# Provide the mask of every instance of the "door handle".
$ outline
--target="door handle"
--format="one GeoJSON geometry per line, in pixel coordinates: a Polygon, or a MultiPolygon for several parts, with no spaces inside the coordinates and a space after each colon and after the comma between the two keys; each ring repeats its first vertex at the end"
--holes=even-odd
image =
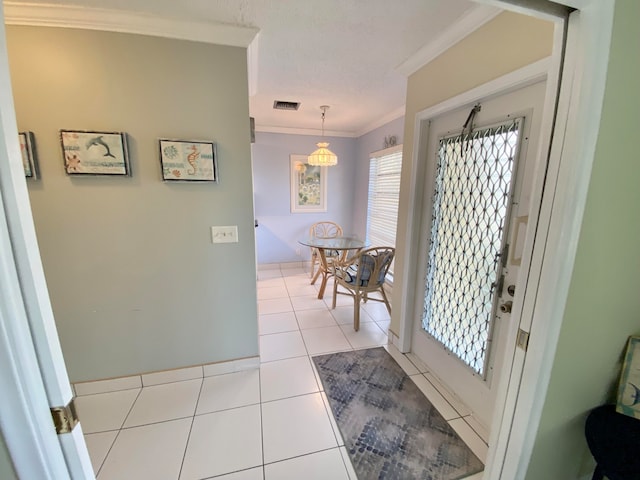
{"type": "Polygon", "coordinates": [[[511,250],[511,256],[509,260],[510,264],[518,266],[521,265],[522,258],[522,254],[524,249],[524,242],[526,235],[526,231],[528,223],[528,215],[516,217],[516,222],[513,242],[513,247],[511,250]]]}

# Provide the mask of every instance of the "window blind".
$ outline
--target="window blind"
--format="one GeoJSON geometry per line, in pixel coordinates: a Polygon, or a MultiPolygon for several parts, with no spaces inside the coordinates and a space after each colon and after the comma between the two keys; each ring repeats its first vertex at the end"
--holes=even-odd
{"type": "MultiPolygon", "coordinates": [[[[367,218],[367,240],[370,246],[395,246],[402,159],[402,145],[372,153],[370,161],[367,218]]],[[[392,273],[393,265],[390,271],[392,273]]]]}

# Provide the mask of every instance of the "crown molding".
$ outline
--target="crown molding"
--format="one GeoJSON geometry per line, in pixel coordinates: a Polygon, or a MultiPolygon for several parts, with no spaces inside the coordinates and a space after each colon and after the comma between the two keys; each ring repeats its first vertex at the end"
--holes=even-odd
{"type": "Polygon", "coordinates": [[[21,3],[4,1],[5,24],[13,25],[44,26],[119,32],[171,38],[247,48],[256,36],[260,29],[210,22],[187,21],[160,17],[136,12],[128,12],[108,9],[38,3],[21,3]]]}
{"type": "Polygon", "coordinates": [[[404,116],[406,109],[406,105],[401,106],[373,122],[356,133],[356,138],[364,135],[395,120],[404,116]]]}
{"type": "MultiPolygon", "coordinates": [[[[325,130],[325,136],[351,138],[358,138],[405,115],[405,106],[403,105],[360,130],[355,132],[345,131],[337,131],[325,130]]],[[[256,125],[255,132],[285,134],[319,136],[320,130],[309,128],[289,127],[260,125],[256,125]]]]}
{"type": "Polygon", "coordinates": [[[468,12],[438,36],[436,40],[422,47],[419,51],[397,67],[395,71],[400,74],[408,77],[479,28],[500,14],[503,10],[495,7],[484,5],[479,5],[468,12]]]}
{"type": "MultiPolygon", "coordinates": [[[[321,131],[317,129],[292,127],[273,126],[265,125],[256,125],[255,132],[268,133],[288,134],[295,135],[304,135],[320,137],[321,135],[321,131]]],[[[325,137],[334,137],[355,138],[359,136],[354,132],[335,131],[325,130],[324,133],[325,137]]]]}

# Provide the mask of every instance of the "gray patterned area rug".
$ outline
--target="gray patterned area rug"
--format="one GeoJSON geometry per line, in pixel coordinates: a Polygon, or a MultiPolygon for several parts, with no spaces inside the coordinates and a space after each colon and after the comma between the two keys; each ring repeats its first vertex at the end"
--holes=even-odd
{"type": "Polygon", "coordinates": [[[471,451],[384,348],[377,348],[337,353],[313,357],[339,428],[341,432],[355,470],[360,480],[404,480],[413,479],[446,480],[462,479],[483,470],[483,464],[471,451]]]}

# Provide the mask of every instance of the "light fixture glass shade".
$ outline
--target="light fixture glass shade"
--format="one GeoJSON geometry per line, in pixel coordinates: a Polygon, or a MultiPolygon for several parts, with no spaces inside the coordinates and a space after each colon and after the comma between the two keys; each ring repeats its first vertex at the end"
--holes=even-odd
{"type": "Polygon", "coordinates": [[[325,142],[320,142],[316,144],[319,148],[312,153],[312,154],[308,156],[308,164],[316,166],[332,166],[336,165],[338,160],[336,155],[328,149],[329,143],[325,142]]]}

